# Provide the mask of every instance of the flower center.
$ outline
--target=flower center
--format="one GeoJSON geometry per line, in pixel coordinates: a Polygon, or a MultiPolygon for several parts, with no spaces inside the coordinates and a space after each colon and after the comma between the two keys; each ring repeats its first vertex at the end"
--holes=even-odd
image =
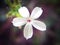
{"type": "Polygon", "coordinates": [[[27,22],[29,22],[29,23],[33,20],[30,18],[31,17],[27,18],[27,22]]]}
{"type": "Polygon", "coordinates": [[[28,18],[27,22],[31,22],[30,18],[29,20],[28,18]]]}

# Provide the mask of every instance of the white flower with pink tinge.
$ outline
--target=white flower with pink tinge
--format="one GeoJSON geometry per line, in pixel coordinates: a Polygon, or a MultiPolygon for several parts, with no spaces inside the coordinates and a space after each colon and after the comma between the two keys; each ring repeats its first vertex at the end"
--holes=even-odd
{"type": "Polygon", "coordinates": [[[26,7],[21,7],[21,8],[20,7],[18,11],[19,13],[23,18],[14,18],[12,22],[13,23],[13,26],[18,27],[25,25],[24,29],[23,34],[25,38],[27,39],[31,38],[33,36],[33,27],[35,27],[37,29],[41,31],[45,31],[46,30],[46,26],[45,23],[42,22],[42,21],[37,20],[37,18],[39,18],[41,15],[43,11],[40,7],[36,7],[33,10],[30,16],[30,14],[27,8],[26,7]],[[32,26],[34,26],[32,27],[32,26]]]}

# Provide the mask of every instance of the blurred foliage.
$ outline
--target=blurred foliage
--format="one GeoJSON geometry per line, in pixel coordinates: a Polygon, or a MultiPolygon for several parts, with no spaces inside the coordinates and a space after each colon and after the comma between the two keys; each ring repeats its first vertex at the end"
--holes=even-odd
{"type": "Polygon", "coordinates": [[[39,0],[40,3],[45,3],[55,5],[59,3],[60,3],[60,0],[39,0]]]}
{"type": "Polygon", "coordinates": [[[52,4],[56,4],[60,1],[58,0],[46,0],[48,3],[52,4]]]}
{"type": "Polygon", "coordinates": [[[10,17],[14,17],[12,16],[17,17],[21,17],[19,13],[18,14],[18,10],[21,6],[21,0],[5,0],[5,1],[9,7],[10,9],[8,13],[7,14],[7,18],[10,17]]]}
{"type": "Polygon", "coordinates": [[[40,43],[40,37],[34,36],[33,40],[33,44],[35,45],[39,45],[40,43]]]}

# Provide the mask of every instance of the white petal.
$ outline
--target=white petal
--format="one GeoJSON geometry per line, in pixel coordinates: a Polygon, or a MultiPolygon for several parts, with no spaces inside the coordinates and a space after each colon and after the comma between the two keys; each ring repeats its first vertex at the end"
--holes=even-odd
{"type": "Polygon", "coordinates": [[[20,18],[14,18],[12,22],[13,24],[13,26],[18,27],[18,26],[22,26],[22,25],[26,24],[26,19],[20,18]]]}
{"type": "Polygon", "coordinates": [[[41,8],[37,7],[35,7],[32,12],[31,14],[31,18],[36,19],[40,17],[43,11],[41,8]]]}
{"type": "Polygon", "coordinates": [[[34,20],[32,24],[35,28],[41,31],[45,31],[46,30],[46,26],[43,22],[36,20],[34,20]]]}
{"type": "Polygon", "coordinates": [[[24,26],[24,30],[23,34],[24,32],[24,37],[27,39],[31,38],[33,34],[33,29],[31,24],[27,23],[25,27],[24,26]]]}
{"type": "Polygon", "coordinates": [[[19,12],[21,16],[26,18],[27,16],[28,18],[30,14],[29,13],[28,9],[26,7],[23,7],[19,8],[18,12],[19,12]]]}

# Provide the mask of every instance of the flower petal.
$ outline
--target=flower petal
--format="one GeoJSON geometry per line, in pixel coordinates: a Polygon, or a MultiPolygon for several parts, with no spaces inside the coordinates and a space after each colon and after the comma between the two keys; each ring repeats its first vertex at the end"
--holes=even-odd
{"type": "Polygon", "coordinates": [[[45,31],[46,30],[46,26],[43,22],[36,20],[34,20],[32,24],[35,28],[41,31],[45,31]]]}
{"type": "Polygon", "coordinates": [[[27,16],[28,18],[30,14],[29,13],[28,9],[26,7],[23,7],[19,8],[18,12],[19,12],[21,16],[26,18],[27,16]]]}
{"type": "Polygon", "coordinates": [[[13,24],[13,26],[18,27],[23,25],[26,24],[26,19],[20,18],[14,18],[12,22],[13,24]]]}
{"type": "Polygon", "coordinates": [[[28,22],[24,28],[24,32],[22,33],[24,33],[24,37],[27,39],[31,38],[33,34],[33,29],[31,24],[29,23],[28,22]]]}
{"type": "Polygon", "coordinates": [[[40,17],[43,11],[41,8],[37,7],[35,7],[32,12],[31,14],[31,18],[36,19],[40,17]]]}

